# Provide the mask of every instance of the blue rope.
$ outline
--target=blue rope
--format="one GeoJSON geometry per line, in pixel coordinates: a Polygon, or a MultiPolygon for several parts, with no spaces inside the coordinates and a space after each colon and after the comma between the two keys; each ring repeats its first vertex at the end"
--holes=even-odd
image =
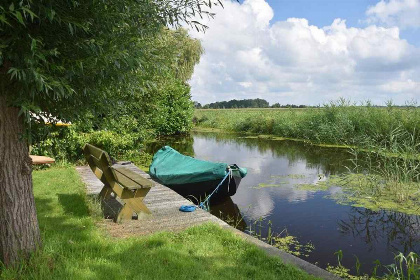
{"type": "Polygon", "coordinates": [[[208,202],[213,194],[217,192],[219,188],[230,174],[231,174],[231,170],[229,170],[229,171],[218,185],[212,193],[208,196],[207,197],[204,201],[200,203],[199,207],[204,210],[208,211],[208,207],[204,204],[208,203],[208,202]]]}
{"type": "Polygon", "coordinates": [[[218,185],[215,189],[204,201],[199,204],[199,206],[191,205],[182,205],[179,210],[183,212],[191,212],[195,211],[196,208],[200,208],[206,211],[208,211],[208,207],[204,204],[208,203],[209,200],[213,194],[217,192],[219,188],[230,174],[231,174],[231,170],[229,170],[229,171],[218,185]]]}
{"type": "Polygon", "coordinates": [[[195,205],[182,205],[179,210],[183,212],[191,212],[195,211],[196,207],[195,205]]]}

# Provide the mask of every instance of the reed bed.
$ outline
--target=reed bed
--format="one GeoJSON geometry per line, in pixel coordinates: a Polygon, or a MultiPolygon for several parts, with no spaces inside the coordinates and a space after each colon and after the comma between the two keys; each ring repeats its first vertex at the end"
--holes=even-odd
{"type": "MultiPolygon", "coordinates": [[[[420,143],[420,108],[415,106],[397,107],[390,104],[386,107],[374,107],[368,103],[361,106],[352,105],[345,101],[332,102],[320,108],[290,109],[196,109],[193,120],[197,128],[213,128],[231,132],[259,134],[265,134],[289,138],[306,140],[315,143],[355,146],[369,149],[370,148],[391,150],[394,143],[398,143],[399,147],[406,145],[412,147],[412,143],[420,143]]],[[[416,146],[416,153],[420,152],[419,146],[416,146]]]]}

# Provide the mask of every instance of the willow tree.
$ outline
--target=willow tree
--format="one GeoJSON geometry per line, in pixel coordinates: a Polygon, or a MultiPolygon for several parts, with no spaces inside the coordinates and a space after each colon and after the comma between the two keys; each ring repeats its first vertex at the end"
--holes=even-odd
{"type": "Polygon", "coordinates": [[[159,59],[155,64],[153,57],[159,57],[152,48],[146,47],[144,38],[152,36],[161,30],[163,26],[177,26],[185,22],[200,30],[206,27],[193,19],[212,15],[204,10],[221,2],[214,0],[122,0],[116,1],[94,0],[81,1],[69,0],[15,0],[0,4],[0,261],[7,266],[15,264],[41,246],[40,234],[37,220],[32,188],[31,161],[28,155],[28,144],[31,119],[38,115],[53,119],[77,121],[88,112],[102,112],[115,110],[114,101],[127,95],[120,90],[128,83],[133,73],[145,72],[150,65],[159,69],[159,59]]]}

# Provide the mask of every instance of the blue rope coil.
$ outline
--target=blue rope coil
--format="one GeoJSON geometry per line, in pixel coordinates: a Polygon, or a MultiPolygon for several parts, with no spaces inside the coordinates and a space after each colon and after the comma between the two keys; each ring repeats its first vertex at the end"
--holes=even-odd
{"type": "Polygon", "coordinates": [[[198,207],[194,205],[182,205],[179,209],[180,211],[185,212],[191,212],[196,211],[194,210],[198,207]]]}

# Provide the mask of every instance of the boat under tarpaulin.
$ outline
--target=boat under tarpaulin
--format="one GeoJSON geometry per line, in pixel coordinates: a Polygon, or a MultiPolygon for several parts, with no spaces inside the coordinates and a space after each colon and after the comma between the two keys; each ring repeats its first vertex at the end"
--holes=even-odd
{"type": "Polygon", "coordinates": [[[229,172],[230,174],[212,197],[217,198],[231,196],[235,194],[242,178],[246,176],[247,172],[246,168],[240,168],[235,164],[218,163],[201,160],[188,156],[183,155],[169,146],[165,146],[155,153],[153,160],[150,166],[150,176],[180,194],[197,202],[201,200],[212,192],[229,172]]]}

